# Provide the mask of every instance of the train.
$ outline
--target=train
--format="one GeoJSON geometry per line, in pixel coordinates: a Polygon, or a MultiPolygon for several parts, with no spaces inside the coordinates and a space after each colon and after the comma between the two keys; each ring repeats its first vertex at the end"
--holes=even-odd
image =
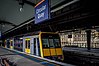
{"type": "Polygon", "coordinates": [[[52,32],[34,32],[36,33],[32,33],[16,36],[12,37],[8,39],[5,39],[5,43],[4,41],[5,45],[5,48],[8,48],[16,50],[27,53],[28,54],[30,54],[38,56],[44,58],[55,60],[63,61],[64,59],[63,52],[61,46],[60,38],[58,33],[52,32]]]}

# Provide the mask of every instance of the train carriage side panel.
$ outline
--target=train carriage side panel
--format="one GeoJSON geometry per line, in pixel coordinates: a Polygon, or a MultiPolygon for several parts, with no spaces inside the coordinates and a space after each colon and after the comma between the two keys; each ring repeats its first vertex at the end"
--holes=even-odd
{"type": "Polygon", "coordinates": [[[43,54],[42,44],[41,35],[41,31],[39,34],[40,45],[40,49],[41,57],[43,58],[44,57],[43,54]]]}
{"type": "Polygon", "coordinates": [[[42,53],[43,57],[50,57],[50,55],[51,55],[49,46],[47,44],[48,44],[48,40],[46,44],[46,42],[45,43],[46,39],[42,39],[41,35],[42,37],[42,34],[46,33],[45,34],[47,33],[45,32],[40,32],[40,36],[41,40],[40,39],[42,48],[42,53]]]}
{"type": "Polygon", "coordinates": [[[10,43],[10,48],[13,49],[13,40],[11,38],[10,43]]]}
{"type": "Polygon", "coordinates": [[[60,48],[56,48],[56,51],[57,55],[62,55],[63,53],[62,54],[62,49],[60,48]]]}

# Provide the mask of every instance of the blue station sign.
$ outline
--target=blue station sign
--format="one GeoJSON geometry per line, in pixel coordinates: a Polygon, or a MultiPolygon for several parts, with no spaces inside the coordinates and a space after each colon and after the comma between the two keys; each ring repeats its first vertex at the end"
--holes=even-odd
{"type": "Polygon", "coordinates": [[[50,18],[50,14],[49,5],[49,0],[43,0],[39,2],[35,7],[35,24],[39,23],[50,18]]]}

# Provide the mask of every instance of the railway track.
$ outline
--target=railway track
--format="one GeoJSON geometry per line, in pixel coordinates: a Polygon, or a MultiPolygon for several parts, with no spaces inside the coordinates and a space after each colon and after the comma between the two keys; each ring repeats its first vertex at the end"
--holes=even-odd
{"type": "Polygon", "coordinates": [[[69,63],[80,66],[99,66],[99,56],[96,56],[92,54],[82,54],[78,52],[70,51],[63,51],[64,55],[64,62],[69,63]]]}

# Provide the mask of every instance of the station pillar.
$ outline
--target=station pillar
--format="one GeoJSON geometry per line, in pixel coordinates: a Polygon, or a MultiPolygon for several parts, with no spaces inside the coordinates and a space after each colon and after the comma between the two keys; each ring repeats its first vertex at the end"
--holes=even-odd
{"type": "Polygon", "coordinates": [[[90,50],[91,50],[91,30],[86,30],[87,38],[87,49],[90,50]]]}

